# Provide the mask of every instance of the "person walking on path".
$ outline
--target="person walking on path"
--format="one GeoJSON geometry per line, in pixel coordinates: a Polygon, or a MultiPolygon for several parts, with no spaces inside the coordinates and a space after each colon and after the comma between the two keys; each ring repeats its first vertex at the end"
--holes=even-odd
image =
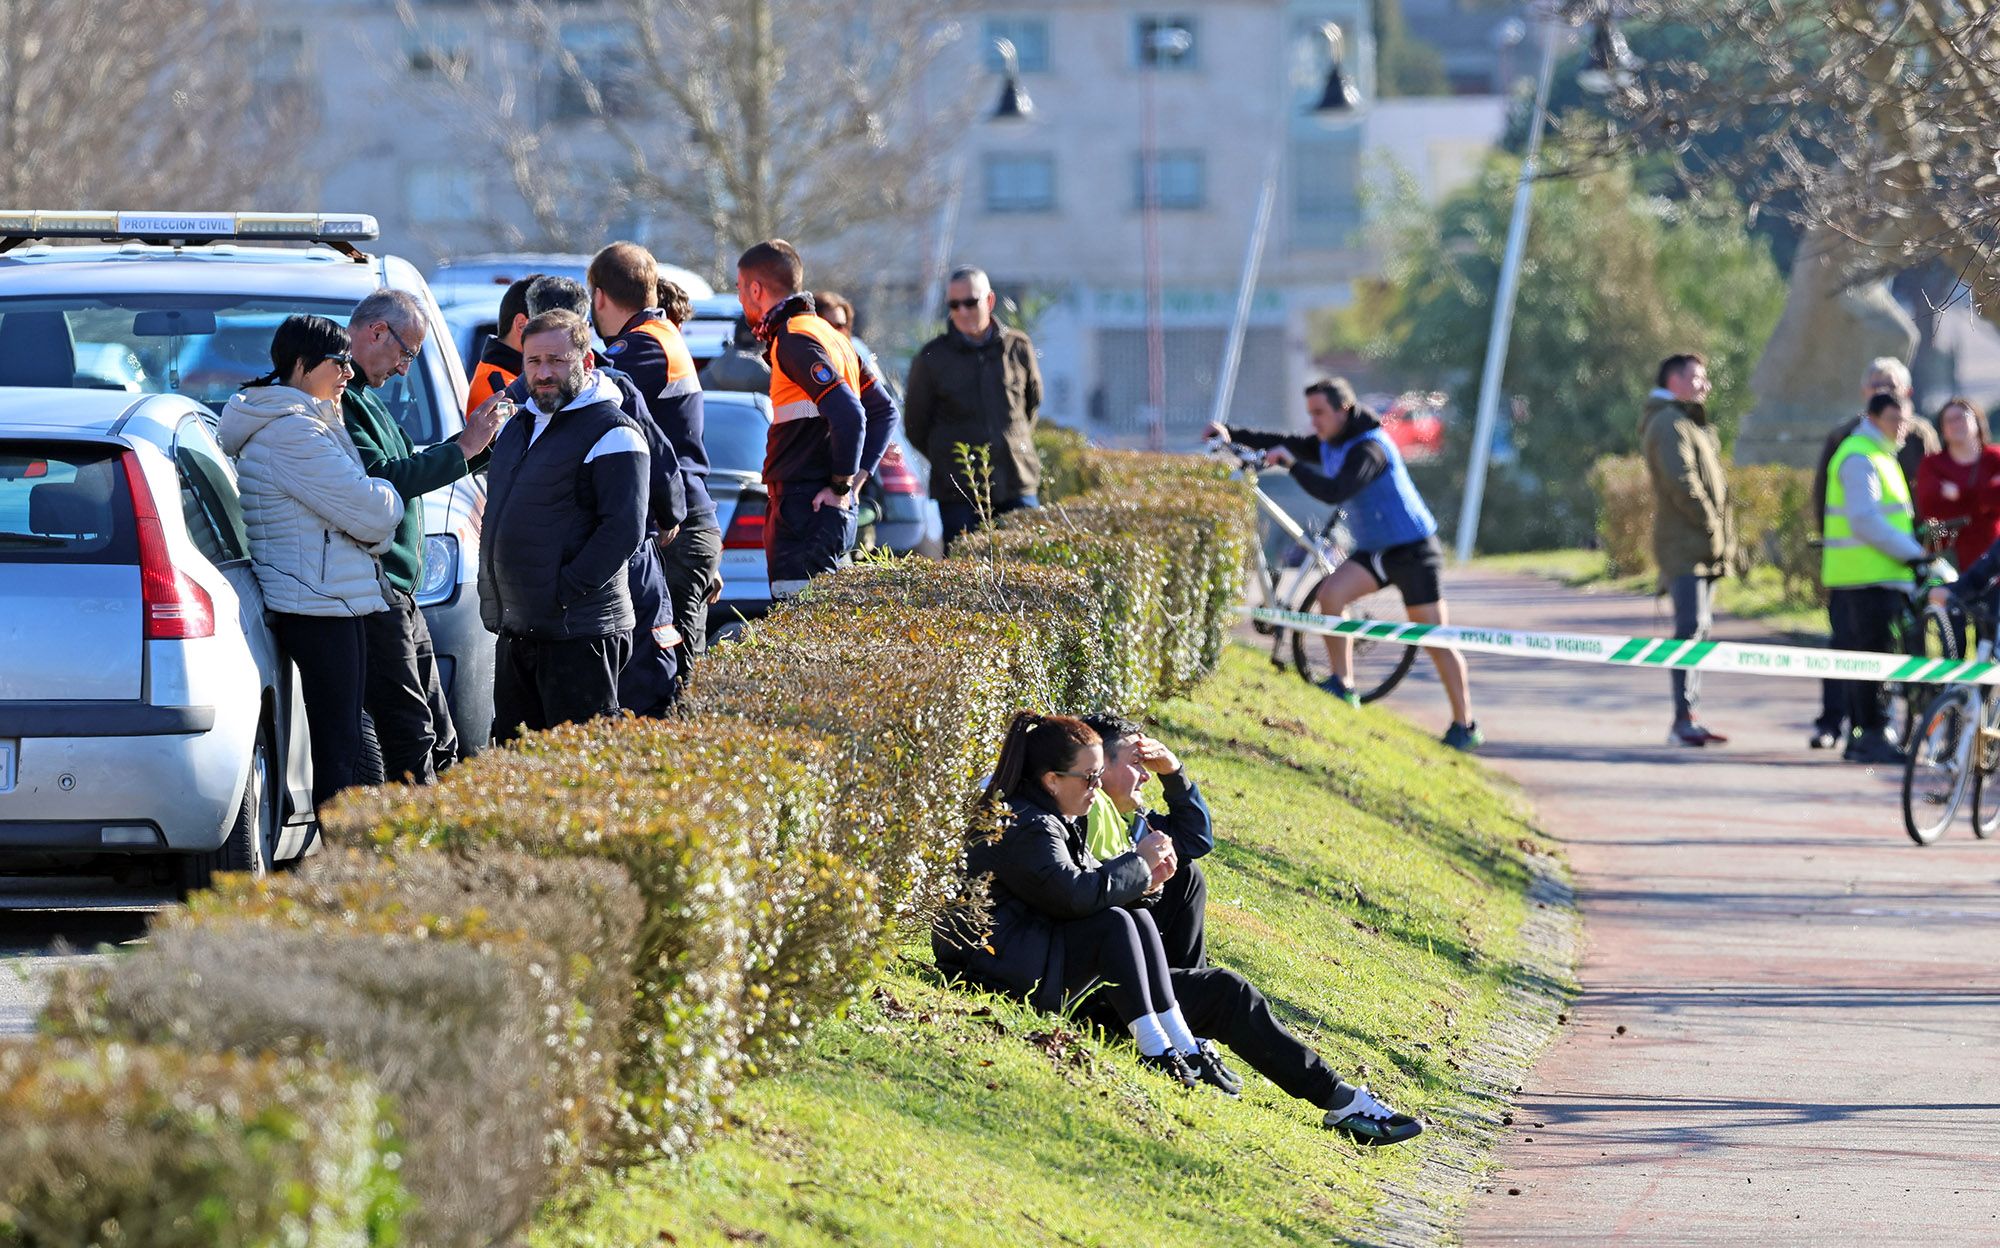
{"type": "Polygon", "coordinates": [[[763,473],[769,499],[765,537],[768,581],[774,598],[790,597],[802,590],[810,578],[844,565],[856,540],[858,487],[880,464],[899,416],[894,400],[845,335],[817,315],[811,294],[802,292],[804,264],[790,243],[774,239],[750,247],[738,260],[738,296],[745,315],[770,345],[773,419],[763,473]]]}
{"type": "MultiPolygon", "coordinates": [[[[1719,436],[1708,418],[1705,402],[1711,390],[1704,359],[1695,353],[1670,355],[1660,366],[1640,423],[1640,443],[1654,497],[1653,548],[1661,586],[1673,604],[1676,640],[1706,640],[1711,627],[1715,581],[1728,573],[1736,548],[1719,436]]],[[[1676,670],[1670,674],[1675,716],[1668,738],[1669,744],[1696,747],[1726,743],[1727,738],[1706,728],[1694,718],[1699,699],[1699,672],[1676,670]]]]}
{"type": "MultiPolygon", "coordinates": [[[[1905,603],[1912,579],[1911,567],[1926,560],[1925,550],[1914,535],[1915,520],[1909,487],[1895,454],[1907,432],[1910,415],[1907,399],[1884,391],[1869,398],[1862,426],[1835,449],[1828,481],[1823,529],[1822,579],[1828,590],[1833,648],[1887,653],[1892,647],[1892,622],[1905,603]]],[[[1888,736],[1879,682],[1844,681],[1847,717],[1854,730],[1842,756],[1848,761],[1872,764],[1900,763],[1900,752],[1888,736]]]]}
{"type": "MultiPolygon", "coordinates": [[[[1808,745],[1819,750],[1840,745],[1847,737],[1847,696],[1843,681],[1822,681],[1822,707],[1808,745]]],[[[1829,469],[1836,450],[1866,421],[1864,416],[1850,416],[1830,430],[1819,454],[1811,488],[1816,532],[1824,529],[1829,469]]],[[[1860,394],[1864,406],[1875,394],[1890,393],[1910,402],[1912,395],[1912,380],[1907,366],[1900,359],[1884,356],[1872,360],[1863,374],[1860,394]]],[[[1942,449],[1936,430],[1920,417],[1912,417],[1911,428],[1895,455],[1907,483],[1915,483],[1923,458],[1942,449]]]]}
{"type": "Polygon", "coordinates": [[[588,326],[566,310],[537,315],[524,329],[524,373],[530,399],[524,412],[508,422],[494,443],[479,568],[482,621],[496,636],[494,739],[508,742],[525,729],[541,729],[617,712],[619,678],[631,651],[635,617],[626,580],[629,560],[644,538],[649,496],[649,456],[645,437],[621,411],[619,388],[593,369],[588,326]]]}
{"type": "MultiPolygon", "coordinates": [[[[1203,433],[1266,452],[1266,465],[1287,468],[1306,494],[1323,503],[1342,507],[1356,549],[1321,583],[1317,605],[1328,616],[1340,615],[1352,602],[1393,584],[1398,589],[1411,621],[1437,625],[1449,622],[1441,584],[1442,553],[1433,516],[1414,486],[1400,453],[1373,412],[1358,406],[1351,385],[1343,378],[1321,378],[1305,388],[1306,407],[1314,432],[1308,436],[1231,429],[1211,422],[1203,433]]],[[[1427,648],[1452,707],[1453,721],[1442,740],[1461,751],[1475,750],[1485,742],[1471,709],[1467,660],[1455,650],[1427,648]]],[[[1320,687],[1356,708],[1360,697],[1351,687],[1353,646],[1350,637],[1325,637],[1332,673],[1320,687]]]]}
{"type": "Polygon", "coordinates": [[[957,537],[981,523],[980,506],[988,507],[987,519],[1015,510],[1038,507],[1040,460],[1032,438],[1042,396],[1042,384],[1033,344],[1026,333],[999,324],[993,315],[996,297],[986,272],[967,267],[952,273],[947,289],[948,329],[924,345],[911,362],[904,403],[910,444],[930,461],[930,493],[940,509],[943,543],[947,551],[957,537]],[[970,449],[970,461],[962,457],[960,445],[970,449]]]}
{"type": "Polygon", "coordinates": [[[1944,450],[1922,458],[1914,484],[1918,520],[1965,521],[1954,540],[1954,563],[1959,570],[1967,569],[2000,538],[2000,447],[1992,446],[1985,412],[1968,398],[1954,396],[1940,410],[1936,420],[1944,450]]]}
{"type": "Polygon", "coordinates": [[[367,615],[367,672],[364,701],[380,746],[385,780],[426,784],[458,760],[459,740],[439,674],[431,632],[414,595],[423,581],[425,515],[422,496],[453,483],[484,465],[485,455],[499,427],[502,408],[490,399],[472,412],[458,437],[419,452],[373,390],[406,373],[425,343],[426,327],[421,304],[407,292],[382,288],[360,300],[348,321],[354,373],[340,404],[344,423],[368,476],[387,482],[404,501],[404,511],[390,546],[380,557],[388,610],[367,615]]]}
{"type": "Polygon", "coordinates": [[[708,599],[720,571],[721,534],[706,483],[709,463],[703,440],[704,401],[694,362],[676,322],[646,301],[664,294],[655,256],[636,244],[621,241],[603,249],[592,260],[588,272],[592,313],[597,331],[606,343],[605,358],[636,383],[652,420],[671,443],[679,465],[686,512],[674,533],[663,532],[657,555],[679,641],[676,690],[687,681],[693,661],[705,648],[708,599]]]}
{"type": "Polygon", "coordinates": [[[217,426],[222,449],[236,460],[253,569],[279,645],[298,669],[301,695],[312,724],[313,802],[319,807],[344,788],[374,779],[365,773],[364,696],[367,674],[368,616],[388,612],[378,557],[390,548],[406,509],[394,486],[369,476],[341,418],[340,403],[353,371],[348,330],[323,317],[297,315],[280,323],[270,347],[273,370],[228,400],[217,426]]]}

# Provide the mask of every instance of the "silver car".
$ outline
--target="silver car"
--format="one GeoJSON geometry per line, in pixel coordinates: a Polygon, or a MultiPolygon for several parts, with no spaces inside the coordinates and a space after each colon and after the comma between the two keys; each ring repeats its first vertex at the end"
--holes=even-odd
{"type": "Polygon", "coordinates": [[[708,624],[711,640],[732,633],[743,620],[760,617],[772,605],[763,541],[768,499],[761,475],[771,422],[771,409],[767,395],[732,391],[713,391],[704,393],[704,446],[711,464],[707,484],[717,508],[717,523],[724,536],[719,572],[725,584],[720,599],[710,606],[708,624]]]}
{"type": "Polygon", "coordinates": [[[0,388],[0,872],[54,866],[165,874],[185,888],[203,887],[218,870],[262,871],[304,850],[311,828],[309,743],[291,666],[280,657],[249,562],[235,475],[212,434],[210,411],[194,398],[103,389],[0,388]]]}

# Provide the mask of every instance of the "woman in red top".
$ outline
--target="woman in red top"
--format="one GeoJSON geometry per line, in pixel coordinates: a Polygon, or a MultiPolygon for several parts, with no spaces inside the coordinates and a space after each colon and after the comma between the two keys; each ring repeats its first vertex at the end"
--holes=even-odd
{"type": "Polygon", "coordinates": [[[1967,524],[1956,536],[1954,554],[1957,567],[1966,568],[2000,537],[2000,447],[1991,446],[1985,412],[1968,398],[1955,397],[1946,402],[1936,418],[1944,449],[1922,459],[1915,484],[1915,508],[1919,520],[1966,519],[1967,524]]]}

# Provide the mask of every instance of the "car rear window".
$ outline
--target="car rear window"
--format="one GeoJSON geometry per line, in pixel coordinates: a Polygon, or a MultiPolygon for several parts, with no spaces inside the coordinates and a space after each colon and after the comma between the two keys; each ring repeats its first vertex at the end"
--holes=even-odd
{"type": "Polygon", "coordinates": [[[721,400],[717,394],[705,395],[703,442],[712,469],[757,475],[762,473],[770,423],[759,408],[752,403],[721,400]]]}
{"type": "MultiPolygon", "coordinates": [[[[319,314],[345,326],[354,303],[297,296],[271,297],[177,292],[120,294],[104,293],[0,299],[0,385],[114,390],[138,393],[173,393],[195,398],[217,413],[246,382],[271,371],[270,344],[279,323],[292,314],[319,314]]],[[[430,370],[420,361],[406,376],[393,376],[373,391],[418,446],[442,441],[445,427],[430,370]]],[[[421,352],[428,358],[436,349],[427,341],[421,352]]]]}
{"type": "Polygon", "coordinates": [[[0,441],[0,563],[133,563],[138,557],[129,493],[117,447],[0,441]]]}

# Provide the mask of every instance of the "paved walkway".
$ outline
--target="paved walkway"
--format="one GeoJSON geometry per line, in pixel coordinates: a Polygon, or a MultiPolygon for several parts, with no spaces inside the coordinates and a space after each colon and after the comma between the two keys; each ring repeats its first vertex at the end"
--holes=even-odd
{"type": "MultiPolygon", "coordinates": [[[[1524,786],[1573,865],[1586,931],[1581,1000],[1523,1090],[1491,1184],[1474,1199],[1463,1233],[1466,1244],[2000,1243],[2000,843],[1975,842],[1964,822],[1937,845],[1920,849],[1900,829],[1898,777],[1870,772],[1804,748],[1819,690],[1810,682],[1709,676],[1703,718],[1733,741],[1702,752],[1663,745],[1671,714],[1665,674],[1472,656],[1476,708],[1488,735],[1487,758],[1524,786]]],[[[1460,574],[1447,581],[1455,623],[1662,635],[1671,630],[1651,600],[1582,594],[1528,578],[1460,574]]],[[[1393,695],[1390,706],[1441,729],[1447,719],[1441,692],[1421,660],[1422,681],[1393,695]]],[[[1719,636],[1750,640],[1756,629],[1725,622],[1719,636]]]]}

